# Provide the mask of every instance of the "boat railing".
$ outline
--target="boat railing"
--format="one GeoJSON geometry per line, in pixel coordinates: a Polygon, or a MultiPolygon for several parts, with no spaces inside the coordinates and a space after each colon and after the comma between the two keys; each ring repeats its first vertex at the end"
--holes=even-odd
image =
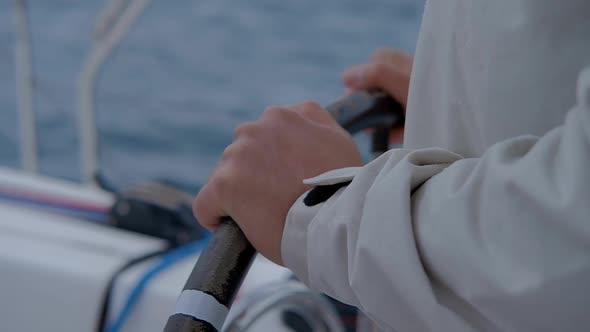
{"type": "MultiPolygon", "coordinates": [[[[106,62],[134,24],[144,12],[152,0],[110,0],[105,6],[97,21],[91,48],[78,79],[78,129],[80,138],[81,179],[85,183],[91,185],[97,185],[95,180],[98,173],[98,144],[95,109],[96,108],[95,91],[100,72],[106,62]]],[[[15,0],[15,23],[16,43],[15,47],[16,75],[20,129],[20,148],[23,169],[33,173],[38,172],[37,136],[35,122],[34,107],[34,76],[32,56],[32,44],[30,24],[26,0],[15,0]]]]}
{"type": "Polygon", "coordinates": [[[140,17],[152,0],[111,0],[106,6],[96,25],[95,36],[91,50],[85,62],[78,80],[78,123],[81,143],[80,148],[82,174],[82,181],[91,185],[96,185],[96,177],[98,173],[98,160],[99,154],[95,110],[96,106],[95,93],[98,76],[105,63],[136,21],[140,17]]]}
{"type": "Polygon", "coordinates": [[[23,169],[29,172],[34,173],[38,172],[38,163],[37,142],[34,109],[34,77],[32,57],[32,47],[31,32],[27,4],[27,0],[15,0],[14,4],[15,40],[15,69],[17,100],[20,130],[19,135],[21,161],[23,169]]]}

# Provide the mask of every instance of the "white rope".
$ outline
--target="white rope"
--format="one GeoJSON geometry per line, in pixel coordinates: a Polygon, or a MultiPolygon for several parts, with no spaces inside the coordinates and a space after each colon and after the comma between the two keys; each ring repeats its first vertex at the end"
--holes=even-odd
{"type": "Polygon", "coordinates": [[[26,0],[15,0],[15,26],[16,34],[15,57],[16,90],[17,92],[20,129],[20,134],[21,156],[23,168],[27,171],[34,173],[38,172],[37,143],[35,121],[35,117],[33,109],[33,93],[34,85],[31,44],[31,35],[26,0]]]}
{"type": "Polygon", "coordinates": [[[106,6],[109,6],[102,16],[104,22],[110,19],[112,27],[110,28],[101,23],[97,26],[102,30],[97,33],[99,37],[96,42],[85,63],[79,79],[79,127],[81,142],[82,180],[88,184],[95,185],[94,178],[98,170],[98,159],[97,130],[95,120],[95,94],[96,82],[99,71],[104,63],[131,27],[144,11],[152,0],[133,0],[115,22],[113,22],[114,13],[111,9],[123,8],[123,3],[119,0],[114,0],[106,6]]]}

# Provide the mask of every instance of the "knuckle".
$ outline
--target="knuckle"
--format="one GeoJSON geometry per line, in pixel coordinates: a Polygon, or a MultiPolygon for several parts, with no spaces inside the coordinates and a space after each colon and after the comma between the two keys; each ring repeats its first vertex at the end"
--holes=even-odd
{"type": "Polygon", "coordinates": [[[364,79],[367,81],[372,82],[378,70],[378,64],[376,63],[369,63],[366,67],[364,73],[364,79]]]}
{"type": "Polygon", "coordinates": [[[309,113],[315,113],[319,111],[322,111],[322,108],[320,104],[314,101],[306,101],[301,104],[304,110],[305,111],[309,113]]]}
{"type": "Polygon", "coordinates": [[[367,79],[372,82],[376,82],[381,80],[388,70],[388,65],[384,63],[373,63],[368,66],[366,74],[367,79]]]}
{"type": "Polygon", "coordinates": [[[234,133],[234,139],[245,136],[252,136],[256,134],[259,131],[260,127],[256,122],[246,122],[237,127],[234,133]]]}
{"type": "MultiPolygon", "coordinates": [[[[291,106],[291,116],[295,118],[296,117],[311,118],[316,118],[321,115],[320,112],[323,112],[323,108],[316,102],[312,101],[304,101],[306,102],[299,103],[291,106]]],[[[294,120],[290,121],[293,122],[294,120]]]]}
{"type": "Polygon", "coordinates": [[[300,116],[297,111],[284,107],[269,107],[263,115],[261,123],[261,131],[266,132],[260,134],[261,137],[273,132],[277,130],[283,124],[287,123],[291,123],[297,120],[300,116]]]}
{"type": "Polygon", "coordinates": [[[283,107],[275,106],[270,106],[264,111],[263,118],[272,119],[279,119],[285,117],[290,111],[287,109],[283,107]]]}
{"type": "Polygon", "coordinates": [[[389,69],[389,65],[385,63],[376,63],[374,66],[374,74],[376,77],[381,76],[383,76],[389,69]]]}
{"type": "Polygon", "coordinates": [[[373,62],[387,62],[395,64],[403,64],[408,59],[408,55],[403,51],[399,49],[391,48],[380,48],[375,51],[372,55],[370,59],[373,62]]]}
{"type": "Polygon", "coordinates": [[[235,157],[237,153],[234,143],[225,148],[222,154],[222,161],[226,161],[235,157]]]}
{"type": "Polygon", "coordinates": [[[245,139],[239,139],[225,148],[222,155],[222,160],[226,165],[230,160],[239,159],[244,159],[242,158],[250,153],[249,149],[252,143],[248,143],[253,140],[245,139]]]}

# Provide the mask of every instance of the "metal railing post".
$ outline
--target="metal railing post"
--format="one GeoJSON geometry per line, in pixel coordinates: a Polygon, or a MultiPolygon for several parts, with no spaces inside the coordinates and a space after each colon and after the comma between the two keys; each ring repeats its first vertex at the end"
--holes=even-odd
{"type": "Polygon", "coordinates": [[[133,0],[117,18],[113,13],[113,9],[124,8],[122,0],[113,0],[108,6],[97,25],[98,30],[95,34],[97,39],[84,65],[79,78],[79,98],[78,102],[79,114],[80,153],[82,172],[82,181],[88,184],[96,185],[95,180],[98,170],[98,143],[95,113],[95,96],[96,82],[102,66],[130,29],[151,2],[151,0],[133,0]]]}
{"type": "Polygon", "coordinates": [[[33,105],[34,86],[31,33],[26,0],[15,0],[15,29],[16,33],[15,54],[15,63],[16,85],[20,132],[20,149],[22,164],[24,169],[29,172],[34,173],[38,172],[37,138],[33,105]]]}

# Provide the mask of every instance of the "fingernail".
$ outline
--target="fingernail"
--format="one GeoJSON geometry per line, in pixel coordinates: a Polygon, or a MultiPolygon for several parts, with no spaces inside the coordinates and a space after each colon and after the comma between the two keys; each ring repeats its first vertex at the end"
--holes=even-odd
{"type": "Polygon", "coordinates": [[[361,65],[357,66],[355,66],[348,69],[344,72],[343,77],[345,84],[350,87],[355,88],[362,88],[363,83],[364,79],[364,67],[361,65]]]}

